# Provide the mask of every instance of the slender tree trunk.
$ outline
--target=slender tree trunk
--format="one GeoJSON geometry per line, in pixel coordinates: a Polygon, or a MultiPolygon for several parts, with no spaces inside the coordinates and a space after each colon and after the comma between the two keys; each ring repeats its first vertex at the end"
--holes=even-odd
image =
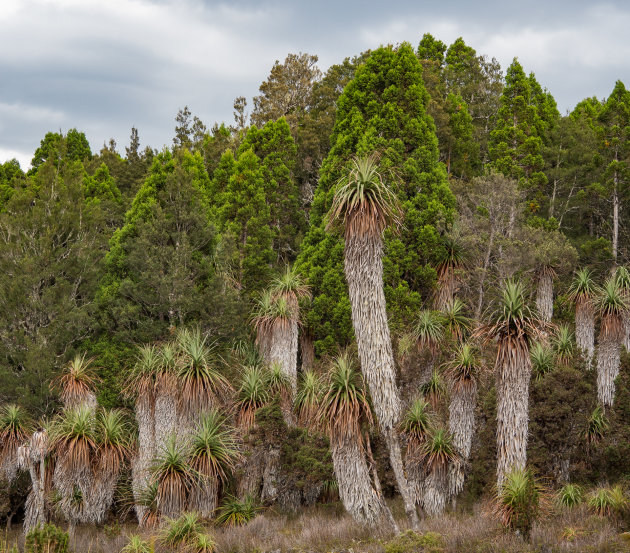
{"type": "Polygon", "coordinates": [[[288,323],[280,322],[273,325],[270,353],[270,363],[278,363],[289,380],[291,385],[291,402],[294,398],[297,391],[297,365],[298,343],[298,324],[297,320],[292,320],[288,323]]]}
{"type": "Polygon", "coordinates": [[[446,505],[447,493],[447,471],[445,467],[444,469],[432,471],[426,476],[423,504],[426,514],[430,516],[438,516],[443,513],[446,505]]]}
{"type": "Polygon", "coordinates": [[[355,437],[331,441],[332,459],[339,490],[339,494],[345,508],[352,517],[359,522],[371,525],[386,522],[398,530],[390,511],[382,497],[378,495],[372,485],[369,471],[362,447],[355,437]]]}
{"type": "Polygon", "coordinates": [[[627,352],[630,352],[630,311],[624,314],[622,322],[623,324],[623,338],[622,342],[627,352]]]}
{"type": "Polygon", "coordinates": [[[490,261],[490,258],[493,246],[495,232],[493,226],[490,231],[490,235],[487,243],[487,247],[479,283],[478,292],[478,297],[477,306],[475,312],[475,318],[478,319],[480,318],[483,306],[484,292],[484,285],[487,274],[490,261]]]}
{"type": "Polygon", "coordinates": [[[351,303],[352,319],[362,371],[368,385],[378,423],[387,443],[391,463],[407,514],[413,527],[417,529],[419,522],[411,491],[404,473],[401,453],[396,427],[401,411],[401,403],[397,386],[395,369],[383,287],[383,267],[382,262],[383,248],[382,237],[356,236],[346,237],[344,265],[351,303]]]}
{"type": "Polygon", "coordinates": [[[536,304],[540,319],[545,322],[550,322],[553,315],[553,277],[550,271],[546,270],[541,270],[538,276],[538,282],[536,300],[536,304]]]}
{"type": "Polygon", "coordinates": [[[150,474],[150,465],[156,454],[156,442],[153,397],[139,397],[136,403],[135,413],[138,427],[138,446],[136,455],[132,463],[132,488],[135,501],[135,509],[138,520],[141,523],[146,512],[146,507],[138,503],[141,496],[148,483],[150,474]]]}
{"type": "Polygon", "coordinates": [[[618,247],[619,225],[619,205],[618,182],[618,175],[615,169],[614,176],[613,205],[613,225],[612,248],[612,253],[613,259],[616,263],[618,255],[618,247]]]}
{"type": "Polygon", "coordinates": [[[576,338],[576,344],[586,358],[589,365],[591,364],[595,349],[594,342],[595,328],[594,305],[589,301],[580,301],[576,303],[575,312],[576,338]]]}
{"type": "Polygon", "coordinates": [[[498,360],[499,364],[497,372],[497,486],[501,487],[506,474],[515,469],[524,469],[526,464],[526,453],[528,433],[528,412],[529,384],[531,373],[531,364],[526,344],[516,344],[507,342],[499,345],[500,350],[498,360]]]}
{"type": "Polygon", "coordinates": [[[448,492],[451,497],[458,495],[463,489],[465,475],[464,464],[469,458],[475,426],[475,408],[477,397],[477,386],[472,383],[468,386],[453,390],[449,407],[449,431],[453,438],[453,444],[462,461],[458,463],[450,464],[448,471],[448,492]]]}
{"type": "Polygon", "coordinates": [[[208,519],[212,517],[218,505],[219,485],[217,478],[213,477],[206,477],[195,483],[191,489],[188,501],[188,510],[193,510],[197,512],[204,518],[208,519]]]}
{"type": "Polygon", "coordinates": [[[605,407],[609,407],[614,404],[615,392],[615,380],[619,374],[620,364],[620,344],[615,336],[600,334],[597,356],[597,379],[598,401],[605,407]]]}

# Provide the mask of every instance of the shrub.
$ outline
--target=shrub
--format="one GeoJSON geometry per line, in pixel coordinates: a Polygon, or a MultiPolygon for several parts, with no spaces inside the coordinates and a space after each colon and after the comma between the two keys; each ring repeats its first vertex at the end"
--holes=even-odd
{"type": "Polygon", "coordinates": [[[34,528],[27,533],[25,540],[25,553],[67,553],[69,550],[68,544],[69,538],[68,533],[52,524],[45,524],[45,525],[34,528]]]}
{"type": "Polygon", "coordinates": [[[216,522],[227,526],[241,526],[246,524],[255,517],[258,510],[252,497],[248,496],[242,501],[233,496],[227,496],[219,508],[216,522]]]}
{"type": "Polygon", "coordinates": [[[558,505],[562,507],[572,508],[582,503],[583,497],[583,492],[581,486],[574,484],[567,484],[558,491],[556,499],[558,505]]]}
{"type": "Polygon", "coordinates": [[[599,516],[612,516],[620,514],[628,509],[628,501],[623,491],[619,485],[612,487],[601,487],[591,492],[588,497],[587,502],[588,506],[593,512],[599,516]]]}
{"type": "Polygon", "coordinates": [[[151,547],[149,543],[141,538],[139,535],[131,535],[128,540],[127,544],[122,548],[121,553],[151,553],[151,547]]]}
{"type": "Polygon", "coordinates": [[[194,543],[198,535],[202,533],[203,528],[200,521],[200,515],[195,511],[184,513],[176,519],[169,519],[167,522],[160,535],[160,542],[169,547],[176,548],[182,546],[188,546],[194,543]]]}
{"type": "Polygon", "coordinates": [[[535,477],[530,469],[515,469],[506,475],[503,485],[495,492],[492,512],[504,526],[522,533],[527,537],[533,523],[538,517],[546,503],[546,493],[543,487],[535,477]]]}

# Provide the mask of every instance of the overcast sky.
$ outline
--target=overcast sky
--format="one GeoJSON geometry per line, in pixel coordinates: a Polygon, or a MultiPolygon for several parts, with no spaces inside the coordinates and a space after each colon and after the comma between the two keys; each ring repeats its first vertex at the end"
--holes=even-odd
{"type": "Polygon", "coordinates": [[[620,1],[600,3],[577,0],[532,0],[516,3],[493,1],[329,1],[280,0],[259,2],[238,0],[229,3],[199,0],[0,0],[0,162],[16,156],[25,169],[45,132],[76,128],[85,132],[95,153],[112,136],[123,154],[132,126],[138,128],[142,144],[158,148],[172,143],[175,113],[185,105],[209,127],[216,121],[232,122],[233,99],[243,94],[250,102],[276,59],[283,60],[288,52],[307,52],[319,55],[321,69],[366,49],[407,40],[415,46],[426,31],[449,44],[460,36],[479,53],[497,58],[504,70],[516,55],[527,72],[534,71],[540,83],[554,94],[562,113],[587,96],[607,97],[618,78],[630,86],[630,3],[620,1]]]}

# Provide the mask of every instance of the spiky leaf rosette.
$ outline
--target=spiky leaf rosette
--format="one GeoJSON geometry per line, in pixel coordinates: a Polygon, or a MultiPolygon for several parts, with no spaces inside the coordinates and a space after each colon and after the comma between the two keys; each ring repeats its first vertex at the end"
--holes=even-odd
{"type": "Polygon", "coordinates": [[[492,512],[497,519],[505,526],[528,535],[533,523],[548,506],[548,495],[544,487],[534,476],[530,469],[514,469],[506,474],[502,487],[497,488],[493,497],[492,512]]]}
{"type": "Polygon", "coordinates": [[[319,418],[329,434],[331,441],[343,442],[347,440],[361,440],[361,425],[364,421],[371,425],[373,421],[370,405],[364,387],[363,380],[360,373],[355,370],[352,358],[346,353],[342,353],[335,358],[331,366],[325,388],[325,392],[319,412],[319,418]]]}
{"type": "Polygon", "coordinates": [[[211,535],[206,533],[199,533],[194,539],[188,546],[188,549],[193,553],[214,553],[216,550],[216,543],[211,535]]]}
{"type": "Polygon", "coordinates": [[[140,492],[136,500],[137,504],[142,506],[142,516],[139,521],[140,525],[147,528],[152,528],[157,527],[160,521],[160,513],[158,509],[157,501],[158,487],[159,483],[156,481],[150,481],[140,492]]]}
{"type": "Polygon", "coordinates": [[[57,482],[62,488],[74,482],[83,480],[90,471],[98,445],[98,435],[95,415],[92,409],[84,405],[65,410],[53,423],[50,432],[51,446],[57,460],[55,475],[57,479],[57,469],[59,469],[59,478],[57,482]]]}
{"type": "Polygon", "coordinates": [[[417,342],[418,346],[421,351],[425,350],[435,354],[440,343],[444,336],[444,320],[442,316],[438,311],[427,310],[423,310],[418,313],[413,332],[417,342]]]}
{"type": "Polygon", "coordinates": [[[130,457],[134,446],[134,435],[132,426],[126,414],[122,410],[116,409],[111,410],[104,410],[98,414],[97,421],[97,440],[98,448],[96,457],[99,472],[103,472],[107,474],[118,475],[122,467],[130,457]]]}
{"type": "Polygon", "coordinates": [[[600,517],[617,515],[628,510],[628,501],[621,486],[617,485],[613,487],[600,487],[590,493],[587,498],[587,506],[600,517]]]}
{"type": "Polygon", "coordinates": [[[291,383],[289,378],[283,370],[281,364],[273,361],[265,373],[265,382],[269,393],[273,396],[278,396],[282,399],[287,399],[290,394],[291,387],[291,383]]]}
{"type": "Polygon", "coordinates": [[[196,471],[189,465],[187,448],[181,443],[177,441],[176,436],[171,435],[159,452],[151,467],[151,479],[157,483],[156,500],[158,510],[161,515],[167,517],[177,516],[184,510],[187,496],[194,482],[198,477],[196,471]]]}
{"type": "Polygon", "coordinates": [[[476,389],[482,368],[481,362],[477,358],[476,349],[471,343],[464,343],[458,345],[451,359],[444,364],[444,373],[453,390],[457,392],[460,391],[476,389]]]}
{"type": "Polygon", "coordinates": [[[321,378],[312,370],[308,370],[303,373],[299,382],[295,403],[295,409],[298,415],[298,420],[301,425],[306,426],[313,426],[317,421],[317,414],[324,391],[324,386],[321,378]]]}
{"type": "Polygon", "coordinates": [[[243,501],[233,496],[227,496],[220,507],[216,519],[216,523],[226,526],[242,526],[246,524],[255,517],[259,510],[252,496],[248,494],[243,501]]]}
{"type": "Polygon", "coordinates": [[[547,374],[554,370],[554,355],[552,350],[545,344],[541,342],[535,342],[531,348],[530,353],[532,371],[536,380],[541,380],[547,374]]]}
{"type": "Polygon", "coordinates": [[[465,267],[465,252],[460,243],[450,236],[444,236],[442,239],[442,248],[438,250],[438,257],[436,266],[438,281],[438,285],[435,304],[438,309],[443,308],[448,302],[452,300],[457,288],[457,278],[456,271],[465,267]]]}
{"type": "Polygon", "coordinates": [[[238,444],[234,430],[227,423],[224,417],[216,410],[212,409],[202,415],[191,437],[190,452],[190,464],[193,470],[199,475],[202,480],[212,478],[225,481],[228,473],[232,471],[240,456],[238,444]]]}
{"type": "Polygon", "coordinates": [[[229,382],[217,367],[218,361],[215,351],[215,345],[208,342],[199,329],[180,331],[177,339],[180,350],[179,363],[177,369],[180,393],[180,408],[185,417],[192,417],[212,406],[218,406],[226,397],[231,388],[229,382]]]}
{"type": "Polygon", "coordinates": [[[625,266],[621,266],[617,268],[614,277],[616,282],[619,288],[626,294],[630,293],[630,272],[625,266]]]}
{"type": "Polygon", "coordinates": [[[583,499],[583,491],[580,485],[568,483],[563,486],[556,494],[556,503],[563,508],[572,508],[582,503],[583,499]]]}
{"type": "Polygon", "coordinates": [[[18,457],[17,459],[18,448],[26,442],[30,433],[32,432],[32,423],[29,416],[23,408],[13,404],[5,405],[0,408],[0,468],[10,483],[16,476],[18,467],[18,457]]]}
{"type": "Polygon", "coordinates": [[[446,429],[442,428],[435,429],[425,441],[421,448],[422,459],[428,472],[443,475],[445,475],[449,464],[458,462],[459,458],[451,436],[446,429]]]}
{"type": "Polygon", "coordinates": [[[143,539],[140,535],[133,534],[129,536],[129,537],[126,545],[121,549],[121,553],[151,553],[151,548],[149,543],[143,539]]]}
{"type": "Polygon", "coordinates": [[[623,290],[620,286],[615,278],[611,278],[599,289],[595,300],[595,304],[601,319],[601,336],[608,339],[618,341],[622,338],[622,333],[623,329],[622,318],[627,312],[629,307],[629,302],[623,290]]]}
{"type": "Polygon", "coordinates": [[[303,298],[310,298],[310,289],[297,269],[293,267],[287,266],[281,275],[273,279],[270,290],[274,298],[283,297],[287,302],[294,316],[297,317],[299,313],[298,308],[299,300],[303,298]]]}
{"type": "Polygon", "coordinates": [[[409,407],[405,413],[401,422],[401,430],[407,435],[407,455],[408,461],[420,462],[422,455],[422,446],[433,433],[433,419],[430,413],[429,407],[429,403],[422,398],[417,398],[409,407]]]}
{"type": "Polygon", "coordinates": [[[256,343],[264,359],[268,358],[269,351],[271,346],[272,318],[272,313],[274,301],[274,297],[271,289],[265,289],[255,301],[254,311],[251,322],[256,332],[256,343]]]}
{"type": "Polygon", "coordinates": [[[446,390],[445,384],[441,374],[438,370],[434,369],[431,373],[429,380],[421,386],[420,390],[421,392],[429,402],[434,410],[437,410],[441,399],[444,397],[446,390]]]}
{"type": "Polygon", "coordinates": [[[259,367],[255,366],[245,368],[242,374],[240,386],[236,394],[237,424],[245,430],[249,429],[254,423],[257,410],[267,404],[270,399],[265,372],[259,367]]]}
{"type": "Polygon", "coordinates": [[[199,513],[192,511],[183,513],[176,518],[172,518],[168,519],[159,536],[160,542],[166,546],[175,549],[182,547],[187,547],[194,543],[197,536],[204,531],[202,526],[199,513]]]}
{"type": "Polygon", "coordinates": [[[327,215],[328,219],[327,228],[331,229],[334,225],[339,223],[343,226],[346,238],[356,236],[381,236],[385,228],[391,224],[398,227],[401,217],[401,212],[398,199],[382,179],[375,155],[363,157],[354,157],[351,162],[351,168],[338,182],[331,208],[327,215]]]}
{"type": "Polygon", "coordinates": [[[471,319],[466,314],[466,306],[463,301],[458,298],[453,298],[445,303],[442,309],[442,319],[445,332],[455,341],[462,341],[471,329],[472,323],[471,319]]]}
{"type": "Polygon", "coordinates": [[[593,445],[599,443],[603,438],[610,425],[602,407],[598,405],[594,410],[587,421],[587,425],[584,431],[584,438],[589,445],[593,445]]]}
{"type": "Polygon", "coordinates": [[[585,303],[591,303],[596,293],[596,288],[592,271],[585,268],[577,271],[572,281],[568,291],[568,298],[576,304],[585,303]]]}
{"type": "Polygon", "coordinates": [[[152,398],[155,390],[155,384],[157,375],[160,370],[160,351],[153,345],[145,345],[138,348],[135,362],[127,378],[127,383],[125,389],[127,394],[132,397],[136,397],[138,402],[144,404],[152,398]]]}
{"type": "Polygon", "coordinates": [[[553,341],[553,345],[557,360],[561,365],[568,366],[573,357],[574,351],[574,338],[573,333],[567,325],[560,325],[555,334],[553,341]]]}
{"type": "Polygon", "coordinates": [[[62,402],[66,408],[70,408],[85,404],[92,408],[96,407],[96,398],[94,392],[94,388],[98,381],[91,367],[93,359],[86,359],[85,353],[81,355],[77,354],[66,366],[60,376],[52,383],[52,387],[59,389],[62,402]]]}

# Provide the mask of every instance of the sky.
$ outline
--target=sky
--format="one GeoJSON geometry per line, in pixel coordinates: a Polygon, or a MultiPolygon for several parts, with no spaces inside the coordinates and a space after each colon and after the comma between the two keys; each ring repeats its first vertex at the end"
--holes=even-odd
{"type": "Polygon", "coordinates": [[[215,121],[233,122],[233,99],[244,95],[250,103],[276,60],[283,61],[288,53],[306,52],[318,55],[321,69],[381,44],[409,42],[415,46],[427,31],[448,45],[460,36],[479,53],[498,59],[504,71],[515,56],[553,94],[563,114],[585,97],[606,98],[619,78],[630,87],[630,3],[622,1],[601,3],[578,0],[529,0],[525,2],[445,0],[437,1],[274,0],[266,1],[235,0],[229,3],[206,0],[0,0],[0,162],[16,157],[26,170],[35,150],[46,132],[75,128],[86,133],[94,153],[113,137],[123,155],[132,127],[137,127],[142,145],[160,149],[172,142],[177,111],[186,106],[210,128],[215,121]]]}

